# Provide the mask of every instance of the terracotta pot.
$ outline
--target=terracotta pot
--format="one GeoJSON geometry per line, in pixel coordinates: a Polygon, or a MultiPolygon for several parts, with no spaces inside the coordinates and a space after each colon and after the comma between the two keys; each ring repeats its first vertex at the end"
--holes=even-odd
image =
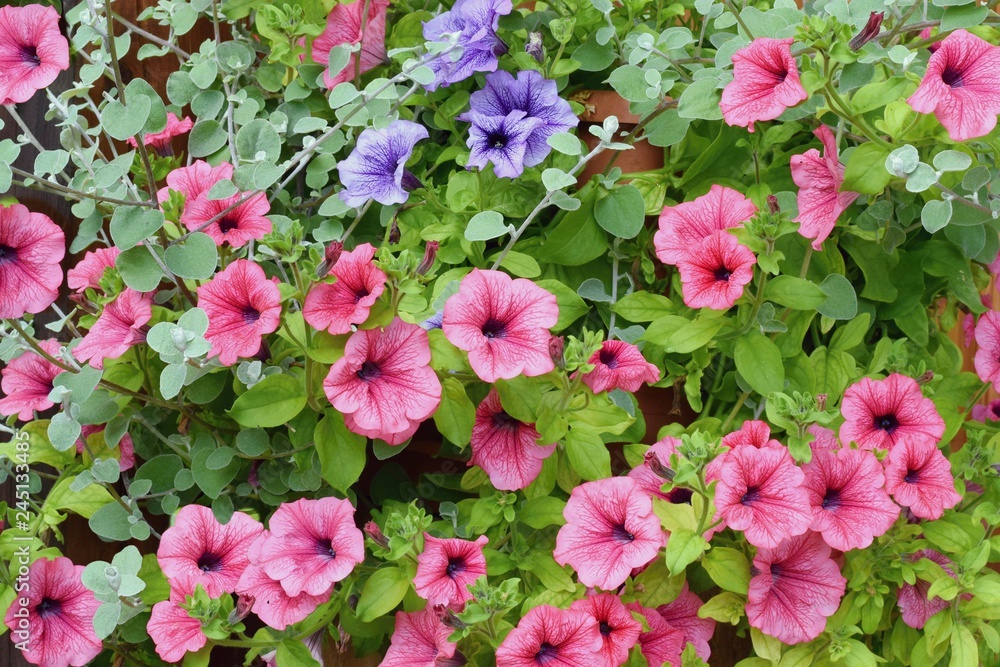
{"type": "MultiPolygon", "coordinates": [[[[616,92],[609,90],[579,91],[573,98],[585,105],[585,111],[580,116],[581,123],[578,128],[578,134],[591,150],[599,144],[598,139],[589,132],[588,127],[594,125],[600,125],[612,114],[618,118],[620,130],[632,131],[641,119],[629,111],[629,103],[616,92]]],[[[622,169],[623,173],[633,173],[658,169],[664,167],[664,150],[643,140],[635,142],[631,150],[621,151],[606,151],[589,162],[577,178],[577,188],[582,187],[593,175],[603,172],[612,158],[617,154],[614,165],[622,169]]]]}

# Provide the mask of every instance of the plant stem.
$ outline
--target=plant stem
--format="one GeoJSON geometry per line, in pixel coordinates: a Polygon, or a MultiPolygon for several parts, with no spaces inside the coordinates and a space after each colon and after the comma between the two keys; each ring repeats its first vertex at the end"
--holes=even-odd
{"type": "MultiPolygon", "coordinates": [[[[13,166],[10,167],[12,173],[21,177],[32,179],[40,188],[45,189],[79,199],[90,199],[98,202],[116,205],[155,208],[157,204],[146,201],[131,201],[105,197],[77,190],[48,180],[40,179],[35,175],[13,166]]],[[[27,187],[32,187],[26,183],[19,183],[27,187]]]]}
{"type": "Polygon", "coordinates": [[[191,55],[176,45],[153,34],[141,28],[125,19],[117,13],[112,12],[111,16],[128,30],[141,36],[149,41],[159,45],[172,51],[181,58],[185,60],[190,59],[191,55]]]}
{"type": "Polygon", "coordinates": [[[738,399],[732,410],[724,422],[721,429],[722,433],[726,433],[740,410],[749,396],[751,392],[743,392],[738,399]]]}
{"type": "Polygon", "coordinates": [[[755,39],[753,34],[746,25],[732,0],[724,0],[724,3],[734,15],[737,21],[748,37],[752,42],[755,39]]]}

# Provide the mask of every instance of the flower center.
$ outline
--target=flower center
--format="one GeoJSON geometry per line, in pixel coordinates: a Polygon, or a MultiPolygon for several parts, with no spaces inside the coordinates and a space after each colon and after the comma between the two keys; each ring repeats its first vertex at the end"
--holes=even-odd
{"type": "Polygon", "coordinates": [[[22,45],[19,50],[23,62],[36,67],[41,64],[41,60],[37,52],[37,48],[33,45],[22,45]]]}
{"type": "Polygon", "coordinates": [[[449,557],[445,572],[448,577],[454,579],[456,575],[462,573],[465,569],[465,563],[463,558],[455,556],[457,557],[449,557]]]}
{"type": "Polygon", "coordinates": [[[554,646],[547,642],[543,642],[540,646],[538,651],[535,655],[536,662],[541,665],[547,665],[558,657],[558,649],[554,646]]]}
{"type": "Polygon", "coordinates": [[[607,621],[601,621],[599,625],[601,635],[606,636],[610,635],[614,630],[607,621]]]}
{"type": "Polygon", "coordinates": [[[832,510],[836,509],[840,506],[841,498],[840,491],[835,489],[828,489],[822,503],[822,508],[832,510]]]}
{"type": "Polygon", "coordinates": [[[760,499],[760,489],[756,486],[751,486],[747,488],[745,493],[741,499],[741,504],[747,505],[760,499]]]}
{"type": "Polygon", "coordinates": [[[0,244],[0,266],[15,262],[17,258],[17,250],[14,248],[6,245],[0,244]]]}
{"type": "Polygon", "coordinates": [[[621,542],[632,542],[635,540],[635,536],[627,530],[624,524],[620,524],[613,527],[612,532],[613,538],[621,542]]]}
{"type": "Polygon", "coordinates": [[[731,276],[731,272],[728,268],[723,265],[716,269],[713,274],[715,281],[720,282],[728,282],[731,276]]]}
{"type": "Polygon", "coordinates": [[[499,429],[510,431],[516,430],[520,423],[519,421],[504,411],[502,410],[492,415],[492,419],[495,426],[499,429]]]}
{"type": "Polygon", "coordinates": [[[359,287],[355,292],[355,299],[357,303],[362,299],[370,295],[370,291],[365,287],[359,287]]]}
{"type": "Polygon", "coordinates": [[[781,574],[781,568],[779,564],[774,564],[774,563],[770,565],[770,573],[773,578],[778,578],[781,574]]]}
{"type": "Polygon", "coordinates": [[[941,77],[943,82],[947,85],[953,88],[958,88],[964,85],[963,77],[961,71],[958,70],[948,65],[942,73],[941,77]]]}
{"type": "Polygon", "coordinates": [[[668,492],[667,497],[667,502],[674,504],[690,504],[693,493],[690,489],[679,487],[677,487],[668,492]]]}
{"type": "Polygon", "coordinates": [[[489,146],[495,149],[502,149],[506,146],[508,139],[505,135],[498,133],[492,133],[487,136],[487,142],[489,146]]]}
{"type": "Polygon", "coordinates": [[[336,550],[332,544],[332,540],[326,539],[318,539],[316,545],[317,551],[320,556],[326,557],[332,560],[336,558],[337,554],[336,550]]]}
{"type": "Polygon", "coordinates": [[[904,482],[910,484],[915,484],[920,481],[919,476],[919,471],[915,470],[908,470],[904,478],[904,482]]]}
{"type": "Polygon", "coordinates": [[[221,570],[222,558],[215,554],[207,551],[199,557],[197,564],[198,568],[203,572],[216,572],[221,570]]]}
{"type": "Polygon", "coordinates": [[[873,421],[873,424],[876,429],[882,430],[891,435],[895,432],[899,425],[898,419],[892,414],[887,414],[885,415],[876,417],[873,421]]]}
{"type": "Polygon", "coordinates": [[[238,221],[229,217],[225,217],[218,222],[219,229],[222,233],[226,234],[235,229],[239,227],[238,221]]]}
{"type": "Polygon", "coordinates": [[[61,611],[61,601],[46,597],[43,597],[35,609],[36,613],[43,619],[57,614],[61,611]]]}
{"type": "Polygon", "coordinates": [[[242,308],[242,315],[243,319],[246,324],[254,324],[260,319],[260,312],[249,303],[242,308]]]}
{"type": "Polygon", "coordinates": [[[504,338],[506,335],[506,329],[505,324],[494,318],[490,318],[481,326],[481,331],[484,336],[489,339],[500,338],[504,338]]]}
{"type": "Polygon", "coordinates": [[[781,70],[773,73],[775,78],[776,84],[780,84],[784,82],[788,74],[788,70],[781,70]]]}
{"type": "Polygon", "coordinates": [[[356,372],[356,376],[360,379],[366,381],[372,380],[378,378],[381,374],[381,369],[374,361],[365,361],[356,372]]]}
{"type": "Polygon", "coordinates": [[[991,405],[990,410],[994,416],[1000,418],[1000,401],[991,405]]]}
{"type": "Polygon", "coordinates": [[[618,356],[613,352],[603,348],[599,353],[599,359],[601,363],[605,365],[610,369],[615,370],[618,366],[618,356]]]}

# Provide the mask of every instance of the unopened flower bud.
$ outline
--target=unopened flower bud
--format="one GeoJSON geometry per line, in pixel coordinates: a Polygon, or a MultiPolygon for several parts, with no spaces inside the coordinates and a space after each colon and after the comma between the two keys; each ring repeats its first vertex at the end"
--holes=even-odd
{"type": "Polygon", "coordinates": [[[648,450],[644,458],[645,462],[654,473],[659,477],[668,481],[672,481],[675,476],[675,472],[668,466],[663,464],[657,455],[650,450],[648,450]]]}
{"type": "Polygon", "coordinates": [[[397,219],[395,216],[393,216],[389,232],[388,241],[390,245],[394,245],[400,243],[401,235],[397,219]]]}
{"type": "Polygon", "coordinates": [[[259,488],[260,486],[257,472],[260,465],[260,461],[256,459],[251,462],[251,464],[247,479],[247,483],[251,485],[254,488],[259,488]]]}
{"type": "Polygon", "coordinates": [[[815,399],[817,408],[820,411],[825,411],[828,398],[828,394],[825,393],[821,393],[816,395],[815,399]]]}
{"type": "Polygon", "coordinates": [[[561,336],[552,336],[549,341],[549,354],[555,365],[557,367],[561,369],[565,368],[565,360],[564,356],[565,346],[565,339],[561,336]]]}
{"type": "Polygon", "coordinates": [[[871,12],[868,20],[864,28],[850,41],[849,46],[852,51],[858,51],[862,46],[878,36],[881,28],[885,13],[883,12],[871,12]]]}
{"type": "Polygon", "coordinates": [[[108,584],[111,589],[117,592],[121,584],[121,575],[117,568],[113,566],[109,566],[105,568],[104,573],[108,584]]]}
{"type": "Polygon", "coordinates": [[[780,208],[777,197],[774,195],[768,195],[766,199],[769,210],[771,214],[775,215],[780,213],[780,208]]]}
{"type": "Polygon", "coordinates": [[[343,250],[343,243],[339,241],[333,241],[324,249],[324,259],[317,267],[316,271],[317,277],[323,279],[336,264],[343,250]]]}
{"type": "Polygon", "coordinates": [[[365,524],[364,529],[365,534],[374,542],[382,548],[386,550],[389,546],[389,542],[376,523],[372,521],[370,521],[365,524]]]}
{"type": "Polygon", "coordinates": [[[250,612],[255,602],[255,597],[247,594],[239,594],[235,608],[231,611],[227,620],[229,625],[234,625],[242,621],[250,612]]]}
{"type": "Polygon", "coordinates": [[[430,271],[434,264],[439,247],[439,243],[436,241],[428,241],[425,247],[425,253],[421,261],[416,270],[417,275],[424,275],[430,271]]]}
{"type": "Polygon", "coordinates": [[[544,61],[544,54],[543,37],[541,32],[536,31],[528,33],[528,40],[525,46],[525,51],[538,62],[541,63],[544,61]]]}
{"type": "Polygon", "coordinates": [[[408,170],[404,170],[401,180],[401,186],[405,191],[410,192],[424,187],[418,177],[408,170]]]}
{"type": "Polygon", "coordinates": [[[925,385],[929,383],[933,380],[934,376],[934,372],[929,370],[924,372],[921,376],[916,379],[917,385],[925,385]]]}
{"type": "Polygon", "coordinates": [[[433,605],[433,611],[438,616],[442,623],[448,627],[455,629],[463,629],[469,626],[459,619],[457,615],[451,609],[446,606],[441,604],[433,605]]]}

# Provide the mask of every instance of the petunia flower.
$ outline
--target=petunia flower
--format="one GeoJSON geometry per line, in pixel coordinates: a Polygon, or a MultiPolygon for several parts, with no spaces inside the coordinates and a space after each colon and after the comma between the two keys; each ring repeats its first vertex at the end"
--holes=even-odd
{"type": "Polygon", "coordinates": [[[562,610],[549,605],[541,605],[531,609],[509,633],[496,651],[496,667],[578,667],[593,664],[594,654],[599,652],[603,645],[598,624],[589,613],[573,610],[562,610]]]}
{"type": "Polygon", "coordinates": [[[163,533],[157,552],[157,560],[163,573],[169,578],[180,577],[190,577],[192,591],[196,585],[201,585],[210,597],[217,597],[225,593],[233,592],[248,563],[248,551],[252,543],[263,532],[263,525],[243,512],[235,512],[227,524],[221,525],[210,508],[199,505],[185,505],[177,514],[173,525],[163,533]]]}
{"type": "Polygon", "coordinates": [[[962,141],[987,135],[995,128],[1000,110],[1000,48],[960,28],[948,35],[930,57],[924,76],[918,88],[906,102],[919,113],[934,113],[953,141],[962,141]]]}
{"type": "MultiPolygon", "coordinates": [[[[922,629],[930,617],[951,606],[950,602],[939,597],[930,598],[928,594],[931,583],[917,577],[915,584],[903,583],[897,593],[897,605],[901,613],[902,619],[905,624],[915,629],[922,629]]],[[[942,554],[932,549],[924,549],[913,554],[908,559],[914,562],[926,558],[941,566],[949,576],[955,578],[952,562],[942,554]]]]}
{"type": "Polygon", "coordinates": [[[336,4],[328,15],[324,30],[313,42],[311,55],[316,63],[325,67],[323,74],[324,84],[331,89],[341,83],[353,80],[357,74],[367,72],[382,63],[386,57],[385,41],[387,0],[355,0],[346,4],[336,4]],[[347,64],[340,72],[331,72],[329,68],[329,55],[334,46],[360,44],[360,50],[350,54],[347,64]]]}
{"type": "MultiPolygon", "coordinates": [[[[29,211],[25,206],[16,203],[9,206],[0,206],[0,318],[20,318],[26,313],[39,313],[48,308],[57,298],[62,279],[60,264],[65,252],[65,237],[63,231],[46,215],[29,211]]],[[[0,12],[18,8],[2,7],[0,12]]]]}
{"type": "Polygon", "coordinates": [[[303,317],[315,329],[326,330],[331,334],[336,335],[350,332],[352,326],[364,323],[367,319],[371,308],[383,293],[387,279],[386,274],[372,262],[376,249],[370,244],[365,243],[348,252],[342,252],[331,270],[336,279],[334,283],[319,283],[308,292],[303,308],[303,317]]]}
{"type": "Polygon", "coordinates": [[[542,470],[543,461],[555,451],[555,444],[544,446],[536,444],[539,434],[534,425],[519,421],[504,411],[497,391],[492,389],[477,408],[470,443],[472,454],[470,465],[477,465],[489,475],[490,481],[497,490],[512,491],[524,489],[534,481],[542,470]]]}
{"type": "Polygon", "coordinates": [[[924,397],[917,382],[909,377],[894,373],[883,380],[864,378],[846,389],[841,404],[841,411],[845,419],[839,431],[839,436],[842,443],[856,442],[860,448],[869,450],[890,448],[902,438],[911,437],[921,438],[934,443],[938,442],[945,432],[945,424],[931,400],[924,397]]]}
{"type": "Polygon", "coordinates": [[[78,346],[73,349],[74,357],[82,362],[89,360],[91,367],[102,369],[104,360],[118,358],[135,345],[144,341],[146,335],[145,326],[152,316],[152,295],[138,292],[127,287],[115,300],[107,304],[99,317],[78,346]]]}
{"type": "Polygon", "coordinates": [[[685,581],[681,592],[675,600],[667,604],[657,607],[657,611],[664,621],[683,632],[684,645],[690,643],[694,645],[698,656],[708,664],[711,653],[710,642],[713,636],[717,622],[711,618],[702,618],[697,614],[704,603],[697,595],[689,590],[688,583],[685,581]]]}
{"type": "Polygon", "coordinates": [[[650,629],[641,633],[639,639],[640,650],[647,663],[648,667],[660,667],[667,665],[681,667],[681,657],[685,644],[685,634],[681,629],[670,624],[662,617],[656,609],[645,607],[637,602],[633,602],[626,606],[632,612],[641,614],[645,619],[650,629]]]}
{"type": "Polygon", "coordinates": [[[453,630],[444,624],[438,615],[431,608],[411,613],[400,611],[395,614],[395,624],[389,647],[379,667],[458,667],[465,662],[460,653],[456,656],[456,644],[448,640],[453,630]]]}
{"type": "Polygon", "coordinates": [[[953,507],[962,499],[956,491],[950,462],[938,448],[934,441],[921,438],[904,438],[896,443],[883,463],[885,470],[885,489],[897,503],[908,508],[916,516],[923,519],[934,520],[940,518],[946,509],[953,507]]]}
{"type": "MultiPolygon", "coordinates": [[[[63,370],[45,359],[32,350],[28,350],[6,364],[0,373],[0,388],[3,396],[0,400],[0,415],[16,415],[19,420],[27,422],[33,419],[35,411],[43,411],[53,407],[53,403],[48,397],[53,387],[53,381],[63,370]]],[[[39,341],[40,348],[57,359],[61,346],[57,341],[50,339],[39,341]]]]}
{"type": "Polygon", "coordinates": [[[269,531],[264,530],[251,544],[248,550],[248,563],[235,588],[235,592],[252,600],[251,610],[268,626],[280,631],[306,618],[320,605],[328,601],[332,593],[333,585],[324,593],[317,595],[301,592],[295,596],[288,595],[278,581],[269,577],[260,565],[260,555],[264,541],[270,537],[269,531]]]}
{"type": "Polygon", "coordinates": [[[146,629],[155,646],[155,650],[162,660],[173,663],[182,661],[186,653],[195,653],[205,646],[207,639],[199,619],[191,617],[186,609],[180,605],[186,604],[188,596],[194,595],[197,585],[190,574],[181,574],[172,578],[169,599],[153,604],[146,629]]]}
{"type": "Polygon", "coordinates": [[[522,375],[532,377],[544,374],[555,368],[548,347],[551,327],[558,321],[558,307],[555,296],[526,279],[514,279],[499,271],[474,269],[461,280],[458,292],[447,299],[444,309],[443,331],[447,339],[457,347],[468,352],[471,367],[482,380],[489,383],[522,375]]]}
{"type": "Polygon", "coordinates": [[[981,315],[975,327],[975,340],[978,346],[974,359],[976,373],[982,381],[992,383],[995,390],[1000,390],[1000,312],[994,311],[989,311],[981,315]]]}
{"type": "Polygon", "coordinates": [[[624,583],[634,568],[640,568],[654,560],[665,542],[659,519],[653,512],[651,500],[635,480],[629,477],[615,477],[584,483],[574,488],[563,512],[567,522],[558,532],[553,556],[560,565],[568,564],[576,570],[580,581],[587,586],[613,590],[624,583]]]}
{"type": "Polygon", "coordinates": [[[749,624],[764,633],[790,645],[811,641],[824,631],[828,617],[836,612],[846,589],[846,580],[841,574],[836,562],[831,558],[831,549],[816,532],[807,533],[787,539],[775,548],[760,548],[752,563],[755,574],[750,581],[746,611],[749,624]]]}
{"type": "Polygon", "coordinates": [[[223,199],[209,199],[206,194],[198,197],[192,202],[186,202],[180,221],[191,231],[199,230],[211,237],[219,247],[227,243],[234,248],[242,247],[252,240],[259,240],[272,231],[272,222],[265,216],[271,211],[267,198],[263,193],[254,194],[244,201],[245,193],[239,193],[223,199]]]}
{"type": "Polygon", "coordinates": [[[645,383],[656,383],[660,378],[659,368],[646,361],[639,349],[635,345],[619,340],[607,340],[602,344],[601,348],[593,353],[587,363],[594,364],[594,370],[582,376],[582,381],[595,393],[619,389],[629,392],[635,392],[645,383]]]}
{"type": "Polygon", "coordinates": [[[23,656],[28,662],[45,667],[79,667],[90,664],[103,650],[103,645],[94,632],[93,619],[101,604],[82,582],[83,566],[74,565],[69,558],[58,557],[53,560],[38,558],[27,569],[27,576],[19,580],[18,594],[10,597],[4,623],[11,631],[10,638],[15,644],[24,643],[23,656]]]}
{"type": "Polygon", "coordinates": [[[758,212],[753,202],[738,191],[718,185],[712,185],[709,192],[691,201],[665,207],[659,216],[658,229],[654,236],[654,245],[657,256],[664,263],[674,265],[694,255],[704,239],[719,231],[740,227],[758,212]]]}
{"type": "Polygon", "coordinates": [[[60,16],[54,7],[37,4],[29,4],[22,7],[8,5],[0,8],[0,104],[6,105],[26,102],[39,90],[49,87],[56,79],[60,72],[69,68],[69,46],[59,27],[60,16]]]}
{"type": "Polygon", "coordinates": [[[803,467],[806,488],[812,511],[811,530],[818,532],[831,547],[843,552],[870,547],[874,539],[888,531],[899,516],[899,508],[891,500],[883,487],[884,478],[880,463],[871,451],[842,449],[836,452],[828,451],[815,452],[811,461],[803,467]]]}
{"type": "Polygon", "coordinates": [[[786,449],[774,447],[757,448],[750,446],[740,446],[727,453],[715,491],[716,519],[724,519],[730,528],[744,532],[748,541],[756,547],[775,548],[782,540],[804,533],[813,520],[806,491],[802,485],[804,478],[802,471],[795,465],[786,449]]]}
{"type": "Polygon", "coordinates": [[[440,402],[442,385],[430,365],[431,355],[426,331],[418,326],[404,322],[396,317],[388,327],[357,331],[348,339],[344,356],[333,365],[324,382],[324,390],[333,407],[345,414],[345,422],[352,431],[394,445],[401,444],[411,437],[419,424],[433,414],[440,402]]]}
{"type": "MultiPolygon", "coordinates": [[[[134,442],[127,431],[121,437],[116,447],[112,448],[107,445],[102,436],[99,442],[104,449],[94,453],[103,458],[112,453],[118,459],[120,473],[135,467],[134,442]]],[[[84,424],[81,428],[81,436],[77,439],[75,449],[78,454],[83,454],[86,450],[90,437],[104,432],[105,428],[103,425],[90,425],[84,424]]]]}
{"type": "Polygon", "coordinates": [[[821,125],[813,132],[823,144],[824,150],[822,157],[817,149],[809,149],[805,153],[791,157],[791,176],[799,190],[797,194],[798,214],[795,221],[800,223],[799,232],[803,237],[813,239],[812,246],[817,251],[822,250],[822,244],[832,231],[840,215],[859,197],[859,193],[840,190],[844,179],[845,167],[840,163],[836,139],[827,125],[821,125]]]}
{"type": "Polygon", "coordinates": [[[208,356],[218,356],[220,364],[232,366],[242,357],[252,357],[260,350],[263,335],[274,332],[280,324],[281,308],[281,297],[277,286],[265,276],[263,269],[252,261],[240,259],[234,261],[210,280],[198,287],[198,304],[206,313],[209,323],[204,336],[211,345],[208,356]]]}
{"type": "Polygon", "coordinates": [[[422,24],[424,40],[435,42],[450,42],[451,35],[458,34],[457,42],[460,52],[448,51],[429,62],[428,66],[435,74],[435,80],[424,88],[431,91],[465,80],[477,72],[492,72],[497,69],[499,57],[507,52],[507,46],[496,34],[500,17],[512,13],[512,0],[457,0],[451,9],[422,24]]]}
{"type": "Polygon", "coordinates": [[[759,420],[748,420],[743,422],[739,429],[724,436],[721,444],[728,449],[733,449],[739,446],[746,445],[758,448],[767,447],[780,447],[784,446],[778,440],[771,438],[770,426],[766,422],[759,420]]]}
{"type": "MultiPolygon", "coordinates": [[[[173,138],[188,133],[192,128],[194,123],[189,117],[179,118],[172,112],[167,112],[167,125],[162,131],[143,135],[143,144],[154,149],[160,156],[168,156],[173,154],[172,145],[173,138]]],[[[128,137],[126,141],[131,147],[137,147],[137,143],[134,137],[128,137]]]]}
{"type": "Polygon", "coordinates": [[[594,593],[572,603],[571,610],[587,613],[597,622],[602,642],[600,653],[602,660],[602,667],[619,667],[628,660],[630,650],[636,645],[642,632],[642,626],[632,615],[618,596],[608,593],[594,593]]]}
{"type": "Polygon", "coordinates": [[[777,119],[786,109],[797,105],[808,98],[808,94],[800,82],[798,68],[790,49],[793,39],[762,38],[753,39],[751,44],[735,52],[732,57],[734,78],[723,90],[720,105],[725,122],[729,125],[747,127],[749,132],[754,132],[754,122],[777,119]]]}
{"type": "Polygon", "coordinates": [[[120,253],[119,249],[115,247],[101,248],[94,251],[88,251],[82,259],[71,269],[67,273],[67,286],[78,293],[82,293],[88,288],[100,289],[100,280],[108,268],[114,268],[116,259],[120,253]]]}
{"type": "Polygon", "coordinates": [[[349,500],[326,497],[316,500],[304,499],[282,504],[270,519],[270,535],[265,538],[260,547],[259,564],[269,578],[279,581],[288,596],[297,596],[302,592],[317,596],[325,594],[333,584],[347,577],[364,558],[364,536],[354,523],[355,510],[349,500]]]}
{"type": "Polygon", "coordinates": [[[234,172],[233,165],[228,162],[223,162],[214,167],[203,160],[196,160],[190,166],[176,168],[166,176],[166,187],[160,189],[157,193],[157,200],[161,203],[168,201],[170,189],[181,193],[185,196],[185,203],[192,203],[204,194],[210,192],[213,186],[223,180],[231,179],[234,172]]]}
{"type": "Polygon", "coordinates": [[[839,449],[841,445],[837,438],[836,432],[831,429],[815,424],[811,424],[807,429],[808,433],[814,436],[813,440],[810,444],[810,448],[814,453],[820,451],[830,451],[839,449]]]}
{"type": "Polygon", "coordinates": [[[486,85],[480,90],[472,93],[470,100],[470,112],[459,116],[460,120],[471,122],[473,116],[507,117],[513,111],[523,111],[526,119],[536,119],[541,121],[527,138],[523,161],[524,166],[531,167],[540,164],[552,150],[547,141],[549,136],[567,131],[577,126],[579,121],[568,102],[559,96],[556,82],[545,78],[535,70],[520,70],[515,77],[505,70],[498,70],[485,76],[486,85]]]}
{"type": "Polygon", "coordinates": [[[670,476],[669,469],[671,456],[676,452],[681,443],[679,439],[667,436],[651,446],[646,452],[642,463],[628,472],[628,477],[634,479],[648,496],[676,504],[690,503],[692,494],[691,490],[683,487],[676,487],[666,492],[661,489],[670,476]]]}
{"type": "MultiPolygon", "coordinates": [[[[972,407],[971,415],[972,419],[983,422],[1000,420],[1000,398],[992,401],[987,405],[976,405],[972,407]]],[[[1,415],[3,410],[0,410],[1,415]]]]}
{"type": "Polygon", "coordinates": [[[487,572],[483,548],[488,542],[487,536],[481,536],[474,541],[453,538],[449,539],[437,538],[425,533],[424,538],[425,546],[422,552],[417,558],[417,569],[413,582],[416,593],[431,605],[446,605],[458,609],[474,597],[467,588],[487,572]]]}
{"type": "Polygon", "coordinates": [[[524,161],[529,137],[544,124],[540,119],[527,117],[525,111],[515,110],[504,116],[485,116],[474,112],[466,115],[466,119],[471,123],[467,144],[470,150],[468,165],[484,169],[488,163],[493,164],[496,176],[504,178],[516,178],[522,174],[525,166],[524,161]]]}
{"type": "Polygon", "coordinates": [[[727,310],[743,295],[744,287],[753,279],[753,268],[756,263],[756,258],[751,250],[738,243],[737,239],[727,231],[718,231],[704,239],[693,254],[681,260],[678,264],[682,285],[683,302],[690,308],[709,308],[715,310],[727,310]]]}
{"type": "Polygon", "coordinates": [[[358,137],[355,148],[347,158],[338,163],[337,167],[344,189],[338,195],[349,206],[360,207],[370,200],[386,205],[399,204],[406,201],[410,191],[421,187],[420,181],[404,167],[412,154],[416,144],[429,136],[426,128],[416,123],[405,120],[396,120],[383,129],[366,128],[358,137]]]}

